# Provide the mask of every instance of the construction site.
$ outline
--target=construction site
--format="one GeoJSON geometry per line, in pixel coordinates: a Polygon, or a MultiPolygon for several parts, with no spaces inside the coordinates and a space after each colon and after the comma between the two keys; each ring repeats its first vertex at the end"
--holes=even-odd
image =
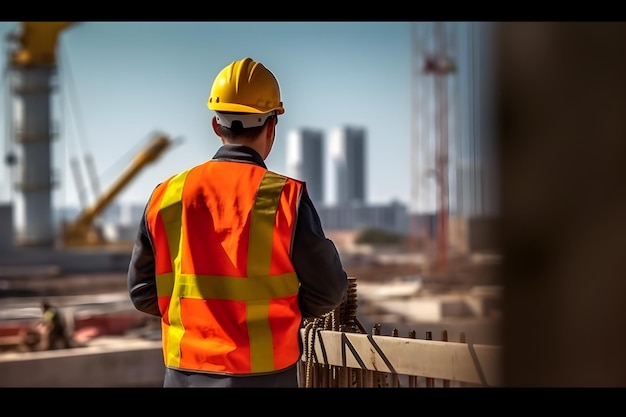
{"type": "MultiPolygon", "coordinates": [[[[410,231],[401,245],[356,244],[358,231],[328,230],[328,237],[336,243],[350,280],[346,303],[327,317],[304,323],[301,330],[304,346],[300,370],[301,387],[448,387],[520,385],[624,385],[623,362],[612,356],[594,355],[582,345],[572,350],[572,355],[590,353],[603,371],[594,373],[585,364],[569,372],[565,359],[556,370],[548,355],[531,367],[541,348],[531,343],[534,358],[521,348],[519,329],[529,320],[526,305],[560,275],[529,288],[512,278],[532,270],[521,268],[520,252],[507,252],[508,264],[503,262],[503,250],[524,239],[515,224],[525,224],[528,231],[536,230],[520,211],[511,210],[512,194],[502,199],[510,217],[502,224],[499,189],[500,177],[514,182],[516,173],[510,148],[503,147],[501,155],[510,163],[508,170],[498,173],[494,138],[488,115],[474,115],[470,130],[459,127],[464,96],[468,106],[485,107],[488,94],[472,91],[461,94],[457,75],[469,61],[474,64],[465,76],[482,78],[482,43],[476,27],[461,37],[451,25],[438,22],[411,25],[412,82],[410,231]],[[459,39],[470,38],[471,59],[460,57],[459,39]],[[509,357],[503,356],[503,345],[509,346],[509,357]]],[[[55,52],[59,35],[75,22],[19,22],[7,60],[11,99],[21,103],[11,116],[11,142],[19,152],[6,158],[17,174],[15,199],[0,210],[0,387],[160,387],[163,380],[160,323],[133,309],[126,289],[126,274],[132,242],[111,240],[97,219],[127,185],[149,164],[157,164],[176,140],[158,131],[93,204],[88,204],[75,219],[56,229],[52,217],[51,141],[53,134],[50,100],[56,68],[55,52]],[[29,328],[41,318],[40,301],[45,298],[61,308],[68,321],[74,347],[45,351],[24,341],[29,328]]],[[[607,292],[600,299],[590,298],[582,290],[558,296],[569,313],[575,306],[604,304],[617,313],[621,310],[607,292]]],[[[549,324],[568,325],[530,315],[535,330],[555,346],[565,346],[567,337],[550,334],[549,324]]],[[[511,104],[522,94],[502,79],[511,104]]],[[[515,27],[505,28],[502,39],[514,44],[515,27]]],[[[608,280],[621,269],[604,269],[608,280]]],[[[524,258],[528,266],[537,258],[524,258]]],[[[539,301],[538,308],[550,309],[539,301]]]]}
{"type": "MultiPolygon", "coordinates": [[[[55,52],[59,35],[74,22],[21,22],[11,44],[8,66],[11,100],[19,102],[10,116],[12,152],[5,159],[17,171],[15,200],[0,209],[3,235],[0,274],[2,305],[0,312],[1,371],[0,386],[158,386],[162,380],[159,323],[134,310],[128,299],[125,274],[133,242],[108,239],[99,218],[128,184],[149,164],[156,163],[174,142],[167,134],[157,132],[109,187],[90,205],[82,194],[83,208],[77,217],[56,229],[52,219],[51,143],[53,134],[51,99],[56,68],[55,52]],[[42,352],[37,343],[26,343],[29,327],[42,318],[39,304],[44,298],[61,308],[68,321],[74,348],[42,352]],[[89,382],[80,379],[90,368],[89,382]],[[143,360],[136,362],[138,352],[143,360]]],[[[413,152],[424,162],[412,168],[416,177],[415,198],[418,202],[434,190],[422,190],[420,183],[434,169],[439,179],[436,207],[426,207],[427,215],[413,214],[411,237],[399,246],[381,247],[354,244],[357,231],[329,231],[328,236],[336,242],[351,280],[350,298],[342,308],[343,314],[333,313],[334,325],[320,322],[309,323],[304,338],[321,331],[346,331],[365,334],[374,331],[421,339],[445,337],[458,344],[499,345],[500,292],[497,280],[498,254],[493,246],[471,250],[469,234],[484,235],[477,240],[491,244],[487,231],[476,232],[479,222],[473,222],[470,233],[467,219],[450,218],[447,202],[447,128],[457,124],[448,119],[446,79],[454,70],[454,53],[440,25],[433,25],[430,33],[414,31],[414,62],[417,82],[414,102],[415,108],[429,107],[446,128],[437,125],[427,133],[423,127],[429,121],[417,120],[414,126],[413,152]]],[[[71,161],[79,192],[87,188],[78,172],[77,161],[71,161]]],[[[307,386],[328,384],[317,377],[307,379],[307,386]]],[[[303,356],[303,365],[311,366],[312,351],[303,356]]],[[[320,373],[331,364],[320,364],[320,373]]],[[[388,385],[378,380],[373,385],[388,385]]],[[[485,380],[474,383],[489,385],[485,380]]]]}

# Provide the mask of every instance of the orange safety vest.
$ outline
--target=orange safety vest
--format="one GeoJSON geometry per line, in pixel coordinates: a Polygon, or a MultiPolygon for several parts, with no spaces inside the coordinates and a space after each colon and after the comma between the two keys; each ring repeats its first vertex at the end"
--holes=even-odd
{"type": "Polygon", "coordinates": [[[159,307],[162,315],[162,336],[165,366],[179,369],[229,374],[255,374],[271,372],[287,368],[298,361],[301,355],[299,334],[301,314],[298,302],[299,281],[290,258],[299,200],[304,188],[302,182],[274,173],[254,164],[211,160],[171,177],[157,187],[151,196],[147,212],[147,222],[155,250],[156,280],[159,307]]]}

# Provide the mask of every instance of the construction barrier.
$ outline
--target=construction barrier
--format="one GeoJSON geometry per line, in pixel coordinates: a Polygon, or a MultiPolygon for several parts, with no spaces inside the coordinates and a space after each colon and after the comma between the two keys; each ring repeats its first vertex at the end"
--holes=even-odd
{"type": "Polygon", "coordinates": [[[368,334],[357,318],[356,278],[349,278],[350,282],[346,301],[336,310],[323,317],[306,321],[301,331],[304,348],[299,370],[299,386],[308,388],[339,387],[343,388],[427,387],[499,386],[501,382],[500,372],[502,355],[502,346],[467,344],[463,333],[459,342],[450,342],[444,329],[440,340],[432,340],[432,332],[426,332],[426,339],[417,339],[414,330],[406,337],[399,337],[397,329],[393,329],[391,336],[381,336],[381,324],[376,324],[372,330],[372,334],[368,334]]]}
{"type": "Polygon", "coordinates": [[[368,387],[376,388],[395,387],[438,387],[497,386],[501,383],[500,364],[503,349],[499,346],[485,345],[474,345],[466,343],[417,339],[392,336],[373,335],[326,330],[315,330],[308,333],[303,329],[303,339],[308,347],[303,353],[300,364],[300,386],[305,387],[359,388],[368,387]]]}

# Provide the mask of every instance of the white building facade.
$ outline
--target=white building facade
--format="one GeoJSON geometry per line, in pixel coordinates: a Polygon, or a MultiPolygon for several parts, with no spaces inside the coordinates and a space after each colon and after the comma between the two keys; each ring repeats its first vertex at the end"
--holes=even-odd
{"type": "Polygon", "coordinates": [[[346,126],[332,128],[329,134],[329,149],[330,163],[327,204],[331,205],[344,206],[364,206],[367,200],[366,191],[366,130],[360,127],[346,126]]]}
{"type": "Polygon", "coordinates": [[[307,182],[307,190],[314,204],[319,204],[323,203],[325,190],[324,159],[324,136],[322,131],[317,129],[303,128],[289,131],[287,136],[286,157],[286,162],[287,176],[307,182]]]}

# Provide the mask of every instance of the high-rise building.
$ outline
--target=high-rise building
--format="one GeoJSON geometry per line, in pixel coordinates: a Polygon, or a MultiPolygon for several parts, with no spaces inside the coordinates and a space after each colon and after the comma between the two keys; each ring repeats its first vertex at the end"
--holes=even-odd
{"type": "Polygon", "coordinates": [[[364,128],[360,128],[348,126],[340,126],[330,130],[329,140],[330,166],[328,188],[329,192],[327,202],[331,205],[343,206],[352,205],[366,205],[366,132],[364,128]]]}
{"type": "Polygon", "coordinates": [[[302,128],[289,131],[287,136],[286,159],[286,165],[287,175],[293,178],[301,180],[306,182],[309,195],[315,204],[319,204],[323,202],[324,196],[324,179],[323,134],[321,130],[306,128],[302,128]]]}
{"type": "Polygon", "coordinates": [[[400,203],[392,202],[388,205],[380,205],[372,206],[367,204],[365,192],[366,183],[365,178],[365,129],[342,126],[330,130],[328,149],[329,159],[327,164],[324,149],[324,136],[321,130],[308,128],[294,129],[287,134],[286,162],[287,176],[306,181],[309,194],[316,206],[321,222],[326,230],[350,230],[368,228],[375,228],[402,234],[408,231],[408,219],[407,208],[400,203]],[[324,196],[325,189],[329,193],[324,196]]]}

